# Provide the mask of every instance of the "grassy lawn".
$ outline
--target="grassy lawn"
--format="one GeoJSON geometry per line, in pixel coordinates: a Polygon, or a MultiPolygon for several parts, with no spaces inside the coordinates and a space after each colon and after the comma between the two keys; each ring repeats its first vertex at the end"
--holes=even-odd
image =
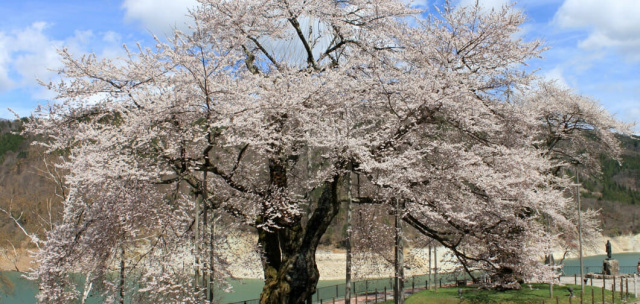
{"type": "MultiPolygon", "coordinates": [[[[458,287],[450,288],[442,288],[438,289],[437,293],[432,290],[419,292],[405,299],[407,304],[430,303],[446,304],[451,303],[511,303],[515,304],[534,303],[538,303],[556,304],[556,295],[559,303],[572,303],[577,304],[581,303],[579,297],[580,285],[554,286],[554,298],[550,300],[549,293],[549,288],[547,284],[531,284],[531,290],[526,283],[520,291],[514,291],[500,292],[488,290],[479,290],[472,286],[462,288],[464,298],[460,299],[458,295],[458,287]],[[567,287],[573,287],[575,297],[569,300],[567,287]]],[[[602,292],[601,288],[586,286],[583,303],[592,303],[591,290],[594,289],[595,303],[602,303],[602,292]]],[[[611,291],[605,290],[605,299],[606,303],[612,303],[612,296],[611,291]]],[[[615,303],[628,303],[620,301],[620,293],[616,292],[615,299],[615,303]]],[[[629,302],[633,296],[630,291],[629,302]]],[[[393,303],[393,301],[388,301],[387,303],[393,303]]]]}

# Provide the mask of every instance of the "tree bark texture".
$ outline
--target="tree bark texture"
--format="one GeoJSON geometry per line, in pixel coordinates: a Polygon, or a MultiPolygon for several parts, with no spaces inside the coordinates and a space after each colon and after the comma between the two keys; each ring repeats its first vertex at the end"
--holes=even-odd
{"type": "MultiPolygon", "coordinates": [[[[316,208],[305,226],[300,217],[281,224],[279,228],[260,229],[258,235],[258,241],[264,253],[263,267],[265,283],[260,299],[261,304],[286,304],[304,303],[316,290],[316,286],[319,279],[319,273],[315,259],[315,255],[320,239],[339,210],[339,202],[337,196],[338,176],[325,183],[316,208]]],[[[286,168],[278,162],[270,162],[270,169],[272,185],[282,188],[286,187],[286,168]]],[[[259,218],[258,225],[266,219],[259,218]]]]}
{"type": "Polygon", "coordinates": [[[120,262],[120,272],[119,293],[119,303],[124,304],[125,298],[125,252],[124,245],[121,245],[120,262]]]}
{"type": "Polygon", "coordinates": [[[404,304],[404,258],[403,245],[402,222],[402,215],[404,208],[404,204],[396,200],[395,213],[395,270],[394,303],[397,304],[404,304]]]}
{"type": "Polygon", "coordinates": [[[348,179],[348,199],[347,203],[346,226],[346,232],[347,234],[345,242],[346,252],[346,264],[345,287],[345,303],[350,304],[351,302],[351,295],[352,273],[352,250],[351,246],[352,230],[351,222],[352,218],[352,207],[351,180],[350,173],[348,179]]]}

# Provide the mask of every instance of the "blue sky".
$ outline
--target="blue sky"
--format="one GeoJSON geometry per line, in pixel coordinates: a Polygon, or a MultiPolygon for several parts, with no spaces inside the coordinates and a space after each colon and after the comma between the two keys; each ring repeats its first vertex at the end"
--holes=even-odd
{"type": "MultiPolygon", "coordinates": [[[[123,54],[122,44],[134,45],[138,42],[144,45],[152,43],[151,33],[161,36],[171,32],[172,27],[185,28],[187,8],[196,5],[196,0],[0,0],[0,84],[0,118],[14,118],[6,108],[10,108],[22,116],[29,115],[37,104],[45,104],[54,96],[38,84],[37,78],[47,82],[55,78],[56,74],[50,70],[61,66],[55,49],[66,47],[77,55],[92,52],[104,57],[114,57],[123,54]]],[[[550,79],[555,79],[580,93],[600,100],[603,106],[624,122],[640,121],[640,17],[640,0],[522,0],[515,4],[517,8],[525,12],[529,20],[522,28],[522,34],[526,40],[543,39],[551,49],[543,54],[544,58],[530,62],[531,67],[538,70],[537,74],[550,79]]],[[[479,0],[482,5],[490,8],[504,5],[508,0],[479,0]]],[[[443,0],[417,0],[413,5],[428,8],[443,0]]],[[[464,4],[471,3],[476,0],[457,0],[464,4]]],[[[636,126],[635,132],[640,134],[640,126],[636,126]]]]}

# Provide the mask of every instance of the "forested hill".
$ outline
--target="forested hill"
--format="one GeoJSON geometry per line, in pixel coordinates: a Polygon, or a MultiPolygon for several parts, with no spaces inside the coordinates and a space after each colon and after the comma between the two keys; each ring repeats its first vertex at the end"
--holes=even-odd
{"type": "MultiPolygon", "coordinates": [[[[47,174],[43,153],[38,146],[31,145],[33,139],[19,135],[22,121],[10,121],[0,119],[0,208],[10,211],[29,231],[43,231],[43,227],[47,227],[51,215],[59,213],[60,203],[56,195],[56,186],[47,174]]],[[[636,234],[640,233],[640,137],[619,137],[623,147],[622,164],[612,159],[601,159],[603,176],[583,178],[583,195],[584,207],[600,209],[604,233],[611,236],[631,233],[636,234]]],[[[27,241],[25,237],[16,226],[4,213],[0,213],[0,247],[26,245],[27,241]]],[[[322,240],[325,245],[338,245],[342,238],[344,219],[339,215],[322,240]]]]}
{"type": "Polygon", "coordinates": [[[621,159],[621,164],[616,160],[605,158],[601,158],[602,176],[585,178],[582,182],[584,188],[582,192],[586,208],[601,209],[601,218],[604,234],[612,236],[631,233],[640,234],[640,137],[636,136],[630,137],[624,137],[620,136],[619,139],[623,148],[621,159]]]}
{"type": "MultiPolygon", "coordinates": [[[[49,221],[49,214],[54,215],[60,210],[59,198],[55,195],[56,191],[55,184],[47,177],[44,156],[39,147],[31,145],[32,139],[20,136],[22,121],[11,121],[0,119],[0,208],[9,211],[25,227],[30,231],[39,232],[43,231],[43,227],[48,227],[49,221]]],[[[26,237],[5,213],[0,212],[0,248],[6,248],[12,245],[23,247],[28,241],[26,237]]]]}

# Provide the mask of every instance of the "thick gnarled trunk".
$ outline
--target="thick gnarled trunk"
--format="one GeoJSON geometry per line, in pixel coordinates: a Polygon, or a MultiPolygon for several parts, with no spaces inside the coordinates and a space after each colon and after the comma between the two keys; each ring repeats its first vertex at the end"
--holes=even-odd
{"type": "MultiPolygon", "coordinates": [[[[306,299],[310,298],[316,290],[316,286],[319,279],[319,272],[316,265],[315,255],[320,239],[339,210],[339,205],[337,194],[338,176],[331,181],[326,182],[313,214],[304,227],[301,218],[297,218],[293,221],[277,229],[273,228],[268,231],[260,229],[258,241],[264,252],[263,268],[265,279],[265,283],[260,300],[260,304],[285,304],[304,303],[306,299]]],[[[272,180],[283,182],[282,177],[272,176],[272,180]]],[[[281,168],[272,171],[283,173],[281,168]]]]}

